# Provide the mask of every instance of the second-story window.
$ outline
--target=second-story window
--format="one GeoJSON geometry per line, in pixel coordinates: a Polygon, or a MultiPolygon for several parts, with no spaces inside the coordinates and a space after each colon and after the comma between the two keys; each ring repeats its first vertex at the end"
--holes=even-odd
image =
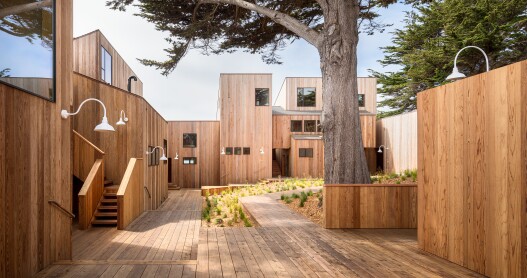
{"type": "Polygon", "coordinates": [[[313,148],[299,148],[299,157],[305,157],[312,158],[313,156],[313,148]]]}
{"type": "Polygon", "coordinates": [[[183,147],[186,148],[196,148],[197,146],[197,134],[195,133],[184,133],[183,136],[183,147]]]}
{"type": "Polygon", "coordinates": [[[106,49],[102,46],[101,47],[101,79],[107,83],[111,85],[112,83],[112,57],[106,49]]]}
{"type": "Polygon", "coordinates": [[[316,127],[316,120],[305,120],[304,123],[304,132],[316,132],[317,128],[316,127]]]}
{"type": "Polygon", "coordinates": [[[316,105],[316,88],[312,87],[306,87],[304,88],[297,88],[297,107],[315,107],[316,105]]]}
{"type": "Polygon", "coordinates": [[[291,120],[291,132],[302,132],[302,121],[300,120],[291,120]]]}
{"type": "Polygon", "coordinates": [[[197,158],[195,157],[184,157],[183,160],[183,165],[196,165],[197,163],[197,158]]]}
{"type": "Polygon", "coordinates": [[[358,94],[358,99],[359,107],[365,107],[365,94],[358,94]]]}
{"type": "Polygon", "coordinates": [[[269,88],[256,88],[255,91],[255,105],[258,106],[268,106],[269,104],[269,88]]]}

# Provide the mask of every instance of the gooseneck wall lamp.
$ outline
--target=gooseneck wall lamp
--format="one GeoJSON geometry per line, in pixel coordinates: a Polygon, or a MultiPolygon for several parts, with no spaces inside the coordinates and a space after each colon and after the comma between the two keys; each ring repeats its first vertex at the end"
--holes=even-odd
{"type": "Polygon", "coordinates": [[[173,158],[176,160],[180,159],[179,158],[179,156],[177,152],[176,151],[176,156],[173,158]]]}
{"type": "Polygon", "coordinates": [[[93,101],[98,102],[103,108],[103,117],[101,123],[94,128],[94,131],[103,132],[111,131],[115,131],[115,130],[108,122],[106,111],[106,108],[103,102],[98,99],[94,98],[89,98],[85,100],[79,105],[79,107],[76,112],[72,113],[70,113],[66,110],[61,110],[61,117],[66,120],[69,116],[73,116],[78,114],[81,109],[86,102],[93,101]]]}
{"type": "Polygon", "coordinates": [[[264,155],[264,149],[262,146],[260,149],[260,154],[263,155],[264,155]]]}
{"type": "Polygon", "coordinates": [[[162,149],[163,151],[161,158],[160,156],[160,161],[167,161],[168,159],[165,154],[165,150],[164,148],[160,146],[157,146],[153,148],[152,151],[146,151],[146,154],[149,155],[153,153],[157,149],[162,149]]]}
{"type": "Polygon", "coordinates": [[[127,118],[124,110],[121,110],[120,115],[119,121],[115,124],[118,125],[126,125],[126,122],[128,122],[128,118],[127,118]]]}
{"type": "Polygon", "coordinates": [[[225,148],[222,148],[220,153],[221,155],[225,155],[225,148]]]}
{"type": "Polygon", "coordinates": [[[386,150],[390,149],[389,148],[383,145],[381,145],[380,147],[379,145],[378,152],[379,153],[383,153],[382,148],[384,148],[386,150]]]}
{"type": "Polygon", "coordinates": [[[455,57],[454,64],[453,72],[445,79],[449,81],[452,80],[452,81],[462,79],[466,77],[466,75],[460,72],[457,66],[457,61],[459,56],[461,52],[469,48],[473,48],[477,49],[482,52],[485,58],[486,64],[486,72],[490,71],[490,69],[489,60],[487,55],[484,50],[476,46],[467,46],[458,51],[458,52],[455,57]]]}

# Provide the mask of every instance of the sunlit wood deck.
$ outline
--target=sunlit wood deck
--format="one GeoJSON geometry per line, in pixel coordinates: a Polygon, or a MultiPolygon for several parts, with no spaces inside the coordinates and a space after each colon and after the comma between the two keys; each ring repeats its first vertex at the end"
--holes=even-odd
{"type": "Polygon", "coordinates": [[[74,232],[73,262],[61,262],[39,273],[43,277],[231,277],[461,277],[482,277],[475,273],[442,259],[421,251],[417,247],[416,230],[324,230],[277,202],[279,194],[241,198],[243,203],[261,226],[254,228],[200,228],[200,216],[201,202],[199,190],[170,191],[169,198],[159,210],[146,213],[139,218],[125,231],[102,228],[74,232]]]}

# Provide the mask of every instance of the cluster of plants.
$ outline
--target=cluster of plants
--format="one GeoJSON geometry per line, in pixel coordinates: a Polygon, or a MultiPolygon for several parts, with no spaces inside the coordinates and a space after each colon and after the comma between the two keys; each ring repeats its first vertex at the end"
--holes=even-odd
{"type": "Polygon", "coordinates": [[[411,182],[413,183],[417,182],[417,170],[406,170],[401,173],[379,173],[371,177],[372,184],[373,183],[386,183],[386,182],[390,183],[399,184],[407,182],[411,182]]]}
{"type": "Polygon", "coordinates": [[[303,191],[299,193],[301,194],[293,193],[290,195],[282,194],[281,196],[281,200],[287,204],[288,204],[292,203],[295,199],[299,199],[299,203],[298,206],[300,207],[304,207],[306,202],[307,202],[308,198],[313,196],[317,197],[319,201],[318,206],[322,208],[323,197],[322,190],[319,190],[319,191],[315,193],[311,190],[310,190],[306,192],[303,191]]]}
{"type": "MultiPolygon", "coordinates": [[[[202,212],[202,219],[208,223],[221,227],[229,226],[234,226],[240,223],[247,227],[252,227],[251,219],[245,213],[239,200],[240,198],[248,196],[260,195],[299,189],[304,188],[319,187],[323,185],[323,179],[302,179],[290,178],[279,182],[261,183],[226,190],[219,194],[212,195],[206,194],[205,199],[205,203],[202,212]]],[[[307,194],[314,194],[312,193],[304,193],[306,196],[304,202],[307,200],[307,194]]]]}

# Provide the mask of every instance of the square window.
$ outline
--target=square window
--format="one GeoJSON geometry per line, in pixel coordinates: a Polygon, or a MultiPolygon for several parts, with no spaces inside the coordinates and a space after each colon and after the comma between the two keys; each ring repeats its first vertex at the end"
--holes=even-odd
{"type": "Polygon", "coordinates": [[[269,88],[256,88],[255,91],[255,105],[258,106],[268,106],[269,104],[269,88]]]}
{"type": "Polygon", "coordinates": [[[242,150],[241,147],[235,147],[234,150],[234,154],[236,155],[240,155],[242,154],[242,150]]]}
{"type": "Polygon", "coordinates": [[[250,155],[250,148],[248,147],[244,147],[243,150],[243,155],[250,155]]]}
{"type": "Polygon", "coordinates": [[[291,132],[302,132],[302,121],[300,120],[291,120],[291,132]]]}
{"type": "Polygon", "coordinates": [[[365,107],[365,94],[360,94],[359,93],[358,98],[359,107],[365,107]]]}
{"type": "Polygon", "coordinates": [[[316,120],[305,120],[304,123],[304,132],[316,132],[316,120]]]}
{"type": "Polygon", "coordinates": [[[315,107],[316,105],[316,88],[312,87],[308,87],[304,88],[297,88],[297,106],[300,107],[315,107]]]}
{"type": "Polygon", "coordinates": [[[197,163],[197,158],[195,157],[184,157],[183,160],[183,165],[196,165],[197,163]]]}
{"type": "Polygon", "coordinates": [[[196,148],[197,146],[197,134],[195,133],[184,133],[183,136],[183,147],[186,148],[196,148]]]}
{"type": "Polygon", "coordinates": [[[320,120],[317,120],[317,132],[320,132],[318,133],[322,132],[322,129],[320,120]]]}
{"type": "Polygon", "coordinates": [[[225,150],[225,154],[228,155],[232,155],[233,153],[233,147],[227,147],[225,150]]]}
{"type": "Polygon", "coordinates": [[[313,148],[299,148],[299,157],[307,157],[312,158],[313,156],[313,148]]]}

